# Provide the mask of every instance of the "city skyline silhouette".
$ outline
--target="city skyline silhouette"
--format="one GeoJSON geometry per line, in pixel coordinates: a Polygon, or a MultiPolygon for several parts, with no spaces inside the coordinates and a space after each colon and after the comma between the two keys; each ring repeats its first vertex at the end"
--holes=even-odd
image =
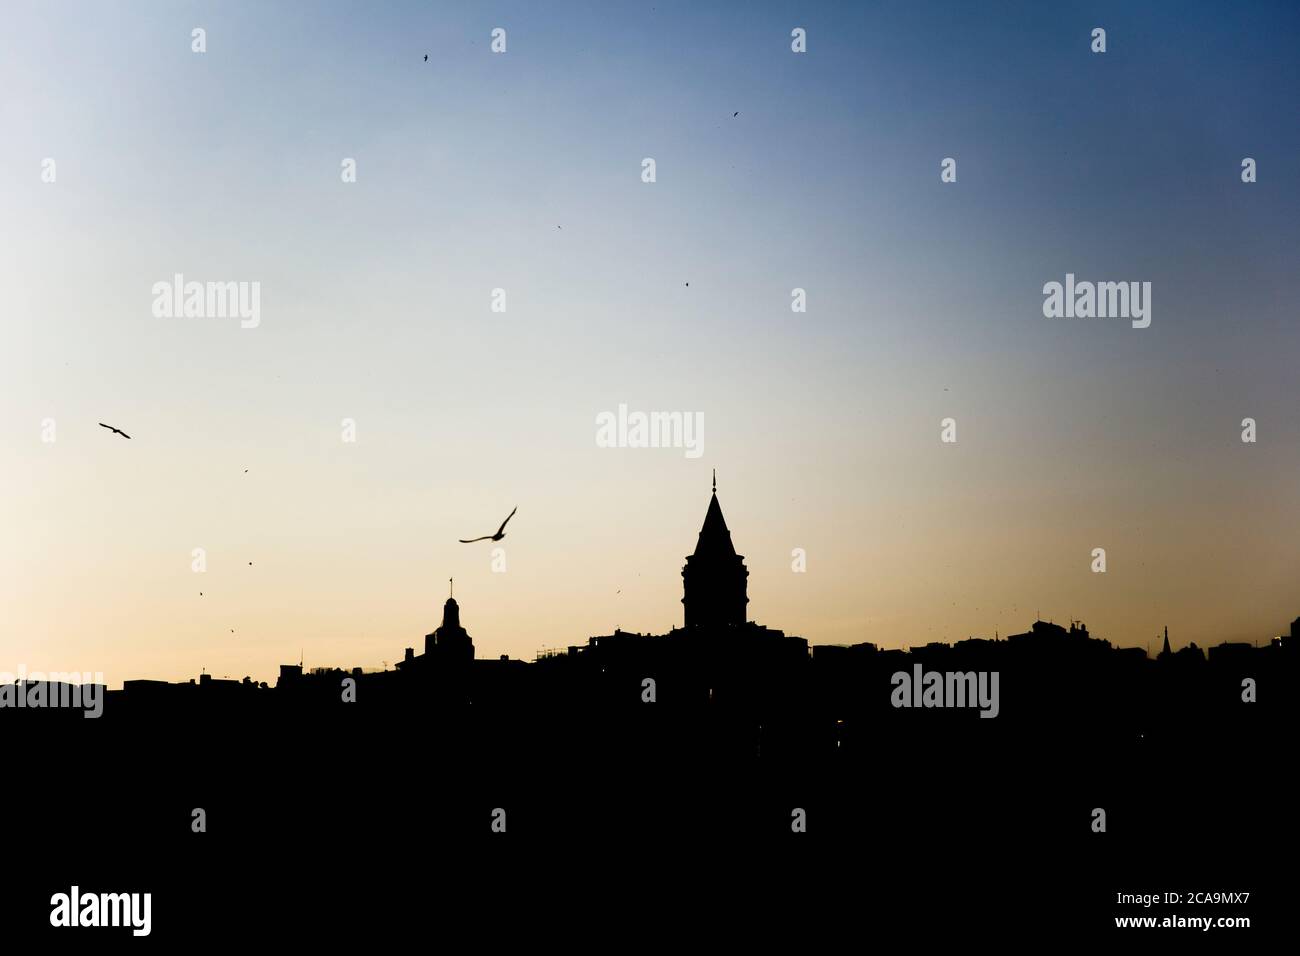
{"type": "MultiPolygon", "coordinates": [[[[415,885],[436,893],[439,925],[490,918],[506,898],[516,913],[556,918],[550,897],[537,891],[562,877],[593,911],[573,918],[586,932],[669,884],[694,895],[704,919],[723,906],[777,905],[790,888],[780,880],[822,873],[838,877],[818,898],[849,919],[878,907],[964,926],[996,914],[1016,922],[1005,934],[1059,932],[1062,920],[1087,937],[1114,924],[1097,912],[1123,912],[1115,893],[1164,886],[1215,887],[1242,901],[1231,909],[1183,908],[1183,913],[1246,912],[1263,933],[1275,908],[1265,875],[1284,861],[1291,825],[1277,809],[1291,733],[1299,620],[1267,645],[1163,646],[1155,657],[1096,638],[1083,623],[1036,622],[1024,633],[909,649],[819,645],[745,618],[745,568],[715,493],[682,567],[683,621],[666,634],[607,633],[529,661],[475,656],[473,607],[448,594],[439,624],[386,672],[282,664],[275,685],[203,675],[181,683],[137,679],[108,694],[100,717],[88,721],[75,708],[1,707],[0,722],[32,755],[76,747],[79,778],[103,784],[19,790],[14,811],[61,849],[31,866],[14,910],[39,912],[70,888],[152,891],[153,934],[175,936],[203,922],[214,899],[238,884],[243,921],[282,927],[287,913],[313,914],[303,934],[349,932],[320,900],[324,887],[347,895],[347,905],[371,915],[415,885]],[[75,846],[83,833],[97,834],[93,859],[75,846]],[[702,853],[708,873],[689,864],[702,853]]],[[[1179,913],[1167,903],[1142,913],[1179,913]]]]}
{"type": "MultiPolygon", "coordinates": [[[[1258,699],[1258,683],[1289,675],[1300,634],[1300,616],[1264,645],[1225,641],[1202,649],[1193,642],[1174,650],[1166,627],[1158,654],[1141,647],[1117,647],[1091,634],[1085,622],[1070,620],[1068,627],[1037,619],[1022,633],[890,650],[865,641],[850,645],[810,645],[806,639],[749,619],[745,557],[737,552],[719,500],[716,472],[695,547],[681,567],[683,622],[662,635],[617,630],[539,653],[532,661],[478,657],[474,640],[464,625],[451,578],[440,624],[424,636],[421,648],[407,646],[389,670],[319,665],[281,664],[275,683],[206,672],[181,683],[136,678],[103,695],[106,709],[134,717],[193,709],[260,709],[270,697],[284,711],[336,702],[395,708],[484,705],[512,713],[561,686],[570,704],[582,700],[595,716],[634,702],[685,706],[715,705],[739,710],[759,726],[772,709],[794,717],[801,730],[782,742],[794,751],[844,745],[849,714],[885,715],[880,679],[887,672],[910,689],[891,697],[894,707],[944,707],[941,682],[934,700],[922,702],[922,677],[933,664],[954,663],[958,674],[1004,674],[1001,685],[1023,709],[1002,714],[1000,700],[983,701],[984,716],[1014,723],[1077,710],[1090,693],[1098,700],[1084,724],[1125,733],[1158,733],[1153,714],[1177,704],[1178,714],[1226,714],[1258,699]],[[1041,695],[1031,668],[1054,675],[1052,693],[1041,695]],[[1237,699],[1232,682],[1252,681],[1249,701],[1237,699]]],[[[0,701],[10,708],[34,686],[54,679],[43,676],[0,686],[0,701]]],[[[960,706],[975,707],[973,678],[960,706]]],[[[25,709],[41,714],[40,704],[25,709]]]]}

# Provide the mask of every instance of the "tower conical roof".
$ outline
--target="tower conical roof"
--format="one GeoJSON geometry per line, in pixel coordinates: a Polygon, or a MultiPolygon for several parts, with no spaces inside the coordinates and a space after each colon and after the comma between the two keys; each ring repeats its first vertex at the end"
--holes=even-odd
{"type": "Polygon", "coordinates": [[[703,525],[699,535],[694,556],[735,556],[736,552],[715,492],[711,498],[703,525]]]}

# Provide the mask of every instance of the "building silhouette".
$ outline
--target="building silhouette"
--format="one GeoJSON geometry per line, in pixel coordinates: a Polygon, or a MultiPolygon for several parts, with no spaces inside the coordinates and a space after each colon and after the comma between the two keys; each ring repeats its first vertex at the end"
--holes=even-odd
{"type": "Polygon", "coordinates": [[[454,597],[454,582],[451,582],[452,591],[444,605],[442,622],[440,626],[425,636],[424,655],[415,656],[413,648],[406,648],[404,659],[396,665],[398,669],[436,666],[453,667],[465,666],[474,661],[475,651],[472,639],[460,622],[459,606],[454,597]]]}
{"type": "Polygon", "coordinates": [[[736,552],[718,501],[715,470],[713,481],[713,492],[694,552],[688,557],[682,571],[684,587],[684,622],[686,628],[701,627],[736,626],[745,624],[747,620],[747,570],[742,556],[736,552]]]}

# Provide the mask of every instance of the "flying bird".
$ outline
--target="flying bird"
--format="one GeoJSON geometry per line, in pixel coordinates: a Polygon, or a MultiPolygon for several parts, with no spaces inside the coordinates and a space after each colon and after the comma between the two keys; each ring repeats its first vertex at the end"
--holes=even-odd
{"type": "Polygon", "coordinates": [[[733,112],[733,118],[738,117],[739,113],[737,110],[734,114],[733,112]]]}
{"type": "Polygon", "coordinates": [[[427,62],[429,58],[428,54],[425,54],[424,57],[424,61],[427,62]]]}
{"type": "Polygon", "coordinates": [[[128,439],[132,437],[119,429],[101,422],[99,425],[107,429],[128,439]]]}
{"type": "Polygon", "coordinates": [[[504,529],[517,510],[517,505],[503,522],[495,534],[472,539],[457,539],[462,543],[472,543],[483,540],[500,541],[504,536],[504,529]]]}

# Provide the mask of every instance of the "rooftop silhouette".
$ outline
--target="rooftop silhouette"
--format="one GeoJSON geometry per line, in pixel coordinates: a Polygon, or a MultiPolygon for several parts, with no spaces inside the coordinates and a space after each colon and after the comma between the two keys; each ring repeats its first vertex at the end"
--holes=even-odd
{"type": "MultiPolygon", "coordinates": [[[[942,732],[1043,735],[1106,733],[1121,737],[1159,733],[1181,720],[1253,720],[1273,711],[1280,682],[1291,677],[1300,618],[1263,646],[1225,642],[1204,653],[1194,644],[1171,653],[1167,628],[1163,648],[1154,661],[1143,648],[1114,646],[1075,621],[1066,627],[1038,619],[1024,633],[888,650],[869,643],[810,646],[803,638],[748,620],[747,568],[736,549],[718,499],[716,475],[696,545],[683,566],[683,625],[661,635],[616,631],[540,655],[536,660],[478,659],[451,584],[439,626],[425,636],[421,653],[409,646],[392,670],[282,665],[275,685],[202,675],[184,684],[135,679],[106,694],[104,714],[111,721],[208,710],[258,713],[355,707],[371,713],[429,708],[516,715],[542,708],[608,724],[610,734],[628,712],[649,704],[679,723],[678,732],[727,714],[729,743],[740,753],[850,751],[887,729],[896,740],[942,732]],[[941,692],[943,686],[971,693],[954,708],[941,692]],[[976,686],[999,697],[973,708],[976,686]],[[971,721],[981,709],[998,730],[971,721]],[[916,682],[915,702],[898,687],[916,682]]],[[[0,708],[0,719],[19,713],[45,716],[50,710],[0,708]]]]}

